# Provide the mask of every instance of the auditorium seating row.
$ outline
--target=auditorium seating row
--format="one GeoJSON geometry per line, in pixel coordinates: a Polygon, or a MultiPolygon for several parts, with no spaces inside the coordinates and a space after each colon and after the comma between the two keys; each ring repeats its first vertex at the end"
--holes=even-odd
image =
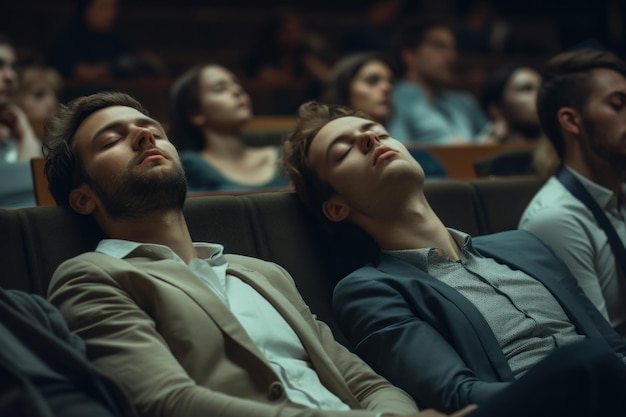
{"type": "MultiPolygon", "coordinates": [[[[301,293],[314,312],[335,331],[340,341],[345,342],[335,323],[331,308],[331,294],[336,281],[361,263],[366,261],[361,239],[357,239],[358,244],[350,243],[332,236],[315,215],[307,211],[293,192],[269,192],[234,196],[218,195],[188,198],[185,207],[185,213],[193,240],[219,242],[225,246],[225,252],[252,256],[281,264],[292,274],[301,293]]],[[[66,207],[55,206],[0,210],[0,254],[3,271],[0,275],[0,286],[45,295],[49,280],[55,269],[62,261],[86,251],[92,251],[103,236],[91,218],[78,215],[66,207]]],[[[518,220],[524,208],[543,182],[535,177],[516,178],[463,181],[449,180],[430,180],[425,183],[425,193],[431,205],[447,226],[459,229],[474,235],[481,235],[516,228],[518,220]]]]}

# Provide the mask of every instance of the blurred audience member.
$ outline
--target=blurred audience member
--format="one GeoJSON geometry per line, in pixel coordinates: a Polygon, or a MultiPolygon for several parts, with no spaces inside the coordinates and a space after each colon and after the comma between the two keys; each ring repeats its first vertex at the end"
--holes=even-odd
{"type": "Polygon", "coordinates": [[[16,102],[24,112],[34,132],[39,139],[43,139],[44,124],[45,120],[54,112],[58,104],[58,99],[62,86],[62,79],[59,73],[54,69],[50,67],[34,67],[28,67],[23,71],[20,83],[16,95],[16,102]]]}
{"type": "Polygon", "coordinates": [[[456,30],[456,38],[458,42],[457,46],[460,53],[472,53],[487,54],[496,51],[500,51],[504,49],[509,35],[510,29],[506,23],[497,17],[493,2],[481,0],[470,4],[463,21],[456,30]]]}
{"type": "Polygon", "coordinates": [[[246,59],[245,66],[245,74],[251,80],[269,87],[285,87],[302,89],[302,97],[298,97],[298,106],[303,99],[318,97],[320,93],[322,84],[329,72],[328,57],[328,46],[323,38],[318,35],[307,32],[299,14],[292,10],[282,10],[266,25],[259,37],[258,42],[246,59]]]}
{"type": "Polygon", "coordinates": [[[545,184],[529,204],[522,216],[519,227],[536,235],[552,248],[570,269],[587,296],[622,336],[626,336],[626,194],[626,63],[610,52],[590,49],[583,49],[557,55],[547,64],[537,102],[541,124],[563,164],[545,184]]]}
{"type": "Polygon", "coordinates": [[[152,74],[161,70],[159,60],[152,55],[136,52],[129,42],[117,35],[113,29],[118,17],[118,0],[78,0],[74,22],[67,32],[62,35],[53,49],[49,61],[65,77],[94,81],[104,77],[125,77],[152,74]]]}
{"type": "Polygon", "coordinates": [[[238,190],[282,187],[288,185],[288,180],[279,172],[279,151],[277,147],[248,147],[243,139],[243,130],[252,116],[251,102],[249,96],[232,73],[221,65],[209,64],[192,68],[175,82],[171,90],[170,137],[179,149],[182,163],[187,177],[189,191],[224,190],[238,190]]]}
{"type": "Polygon", "coordinates": [[[386,124],[392,112],[391,91],[393,83],[393,74],[390,62],[384,55],[373,53],[364,52],[347,55],[337,62],[332,69],[321,100],[327,103],[350,106],[365,112],[380,124],[386,124]]]}
{"type": "MultiPolygon", "coordinates": [[[[377,53],[363,52],[348,55],[337,62],[331,72],[321,101],[326,103],[352,107],[366,113],[374,120],[385,127],[393,111],[390,95],[393,84],[393,76],[392,65],[384,55],[377,53]]],[[[422,166],[425,172],[432,178],[446,177],[447,173],[442,163],[431,153],[424,150],[414,149],[410,151],[422,166]]]]}
{"type": "Polygon", "coordinates": [[[369,0],[364,20],[358,22],[347,30],[345,40],[344,50],[349,53],[354,52],[376,52],[385,53],[389,52],[392,46],[391,38],[398,19],[406,4],[406,0],[369,0]]]}
{"type": "Polygon", "coordinates": [[[428,144],[448,144],[478,141],[478,136],[487,121],[486,117],[475,98],[470,93],[449,89],[454,83],[454,66],[457,60],[456,42],[452,28],[445,20],[433,18],[425,18],[419,21],[408,22],[399,33],[397,48],[398,61],[402,68],[402,79],[395,84],[392,95],[394,114],[389,123],[389,131],[391,135],[409,142],[428,144]]]}
{"type": "Polygon", "coordinates": [[[15,96],[18,86],[18,75],[16,69],[16,63],[17,59],[14,47],[7,37],[0,34],[0,163],[22,161],[27,161],[34,157],[41,156],[41,145],[34,133],[25,114],[14,102],[15,96]]]}
{"type": "Polygon", "coordinates": [[[18,87],[18,75],[16,69],[16,54],[13,45],[8,38],[0,33],[0,207],[13,207],[30,206],[35,204],[32,176],[30,169],[30,158],[41,156],[41,144],[32,129],[24,112],[14,103],[15,93],[18,87]]]}
{"type": "Polygon", "coordinates": [[[521,66],[507,66],[494,71],[485,82],[482,96],[483,106],[491,120],[491,124],[486,128],[484,142],[495,143],[520,142],[529,140],[534,141],[543,136],[536,108],[536,100],[541,81],[541,77],[538,72],[529,67],[521,66]]]}

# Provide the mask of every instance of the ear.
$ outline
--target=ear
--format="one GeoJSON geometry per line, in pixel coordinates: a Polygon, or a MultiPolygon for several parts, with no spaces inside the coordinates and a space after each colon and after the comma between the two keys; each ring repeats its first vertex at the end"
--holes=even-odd
{"type": "Polygon", "coordinates": [[[581,124],[581,120],[577,111],[570,107],[564,107],[559,109],[557,116],[560,125],[563,130],[568,133],[575,135],[580,135],[582,131],[581,124]]]}
{"type": "Polygon", "coordinates": [[[322,204],[322,210],[325,216],[330,220],[334,222],[340,222],[344,220],[349,216],[351,211],[349,207],[340,197],[334,196],[327,200],[322,204]]]}
{"type": "Polygon", "coordinates": [[[80,214],[87,215],[91,214],[95,210],[96,206],[96,202],[94,198],[94,194],[90,186],[84,183],[77,188],[73,189],[70,193],[69,198],[69,203],[73,210],[80,214]]]}
{"type": "Polygon", "coordinates": [[[199,112],[194,114],[189,117],[189,121],[194,125],[196,126],[200,126],[204,125],[205,121],[205,116],[200,113],[199,112]]]}

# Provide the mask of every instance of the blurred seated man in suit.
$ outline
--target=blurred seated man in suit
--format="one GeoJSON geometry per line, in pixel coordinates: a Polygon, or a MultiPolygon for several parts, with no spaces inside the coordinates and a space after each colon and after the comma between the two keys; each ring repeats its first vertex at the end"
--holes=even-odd
{"type": "Polygon", "coordinates": [[[65,317],[71,329],[84,338],[93,364],[119,384],[141,416],[369,416],[417,414],[414,400],[371,370],[365,363],[335,341],[328,327],[314,318],[286,271],[274,264],[242,256],[223,254],[224,247],[216,243],[192,242],[182,210],[187,187],[180,159],[161,124],[150,117],[138,102],[125,94],[105,92],[77,99],[59,109],[46,129],[46,173],[52,194],[59,205],[68,205],[79,214],[92,215],[108,239],[102,240],[94,252],[82,254],[61,264],[54,274],[49,287],[49,297],[65,317]]]}
{"type": "Polygon", "coordinates": [[[563,164],[548,180],[527,207],[520,221],[519,227],[534,234],[554,250],[570,269],[583,291],[622,336],[626,337],[626,159],[626,63],[608,51],[585,49],[559,54],[546,65],[544,78],[537,101],[541,124],[563,164]]]}
{"type": "MultiPolygon", "coordinates": [[[[285,160],[297,192],[310,208],[330,222],[349,222],[368,234],[379,248],[366,265],[354,271],[337,284],[333,302],[339,322],[358,355],[389,380],[412,395],[420,407],[433,407],[450,412],[471,403],[478,403],[477,415],[589,416],[626,414],[626,400],[614,387],[626,384],[626,344],[580,291],[567,268],[544,244],[530,233],[517,230],[476,238],[445,226],[431,208],[423,193],[424,171],[402,143],[390,136],[382,125],[353,110],[311,102],[301,106],[299,123],[284,144],[285,160]]],[[[361,244],[356,238],[351,245],[361,244]]]]}

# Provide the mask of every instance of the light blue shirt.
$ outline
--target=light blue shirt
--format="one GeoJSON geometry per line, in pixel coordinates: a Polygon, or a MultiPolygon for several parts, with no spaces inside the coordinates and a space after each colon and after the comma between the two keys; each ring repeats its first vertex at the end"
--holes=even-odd
{"type": "MultiPolygon", "coordinates": [[[[208,243],[193,243],[198,257],[186,264],[202,282],[206,284],[224,303],[232,312],[266,359],[283,384],[287,397],[293,402],[313,409],[334,410],[349,410],[350,408],[324,386],[310,363],[308,355],[297,335],[276,309],[252,287],[235,276],[227,273],[228,264],[223,254],[223,245],[208,243]]],[[[100,242],[96,251],[121,259],[126,257],[139,247],[153,255],[155,259],[170,259],[185,265],[184,261],[167,246],[112,239],[105,239],[100,242]]]]}
{"type": "Polygon", "coordinates": [[[389,134],[394,138],[406,144],[424,144],[443,145],[450,144],[456,141],[477,142],[484,127],[488,120],[482,109],[474,97],[470,94],[465,92],[442,89],[435,101],[430,101],[425,91],[417,84],[405,81],[398,81],[395,85],[392,92],[393,114],[387,126],[389,134]]]}

